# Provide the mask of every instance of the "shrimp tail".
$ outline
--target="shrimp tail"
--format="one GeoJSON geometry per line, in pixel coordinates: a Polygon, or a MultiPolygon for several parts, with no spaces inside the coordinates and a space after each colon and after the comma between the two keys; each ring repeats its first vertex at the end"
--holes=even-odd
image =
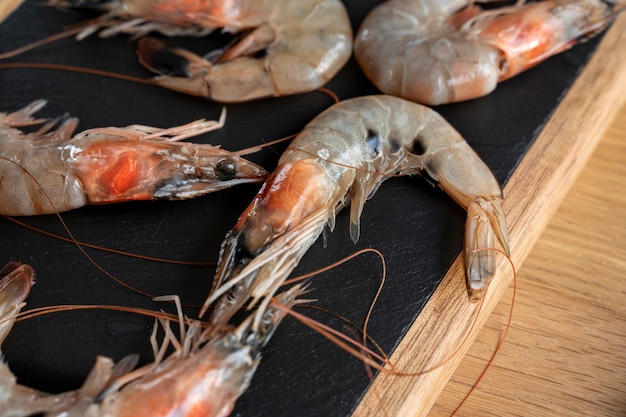
{"type": "MultiPolygon", "coordinates": [[[[276,95],[275,86],[270,83],[265,73],[267,69],[257,60],[250,58],[249,54],[263,49],[263,40],[246,45],[244,40],[240,41],[230,48],[209,52],[206,56],[212,56],[212,62],[208,59],[183,48],[170,48],[162,41],[151,38],[143,38],[138,42],[137,53],[139,62],[149,70],[157,74],[153,81],[156,85],[185,94],[202,97],[221,102],[239,102],[263,97],[276,95]],[[215,65],[229,60],[231,65],[215,65]],[[232,61],[235,57],[240,59],[232,61]]],[[[244,39],[251,39],[249,34],[244,39]]]]}
{"type": "Polygon", "coordinates": [[[500,199],[487,200],[479,197],[468,206],[465,233],[465,259],[467,275],[467,285],[469,296],[472,301],[479,301],[486,292],[489,284],[496,272],[496,258],[497,254],[493,249],[497,240],[506,253],[510,256],[505,218],[500,199]]]}
{"type": "Polygon", "coordinates": [[[19,263],[15,261],[11,261],[0,270],[0,345],[11,329],[20,310],[25,305],[24,301],[29,294],[31,288],[35,282],[33,269],[28,265],[19,263]]]}
{"type": "MultiPolygon", "coordinates": [[[[10,261],[0,271],[0,344],[4,341],[14,324],[18,314],[25,304],[25,300],[35,282],[33,269],[28,265],[14,261],[10,261]]],[[[39,411],[33,404],[42,394],[37,391],[17,384],[17,379],[1,356],[0,350],[0,416],[32,415],[39,411]]]]}
{"type": "Polygon", "coordinates": [[[212,94],[209,85],[205,80],[205,75],[211,71],[213,65],[203,58],[187,50],[180,48],[170,48],[163,42],[154,38],[144,37],[139,42],[137,48],[137,55],[140,63],[149,70],[159,75],[153,79],[154,83],[162,87],[190,95],[211,98],[212,94]]]}

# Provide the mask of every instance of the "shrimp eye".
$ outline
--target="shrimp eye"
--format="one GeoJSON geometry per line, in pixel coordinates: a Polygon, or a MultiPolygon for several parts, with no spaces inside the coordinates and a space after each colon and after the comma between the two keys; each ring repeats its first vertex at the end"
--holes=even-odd
{"type": "Polygon", "coordinates": [[[217,164],[216,169],[217,173],[221,179],[230,179],[235,177],[236,171],[236,164],[232,161],[225,159],[223,159],[217,164]]]}
{"type": "Polygon", "coordinates": [[[415,154],[416,155],[423,155],[426,153],[426,149],[420,137],[418,136],[414,138],[411,149],[411,153],[415,154]]]}

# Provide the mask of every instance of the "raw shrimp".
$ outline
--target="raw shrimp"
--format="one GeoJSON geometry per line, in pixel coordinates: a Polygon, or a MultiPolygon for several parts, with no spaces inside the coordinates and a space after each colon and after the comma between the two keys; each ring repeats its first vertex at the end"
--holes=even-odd
{"type": "Polygon", "coordinates": [[[282,155],[276,168],[223,242],[213,290],[201,313],[216,300],[210,322],[218,326],[227,322],[234,312],[252,297],[250,304],[270,302],[266,295],[276,291],[320,234],[326,224],[333,230],[335,213],[350,203],[350,234],[355,243],[359,237],[359,220],[365,202],[389,176],[424,173],[428,179],[436,183],[468,211],[465,236],[465,259],[467,270],[467,283],[471,299],[481,298],[495,272],[495,252],[475,249],[493,248],[497,240],[508,253],[507,234],[500,186],[489,169],[455,129],[436,112],[424,106],[397,98],[383,95],[356,98],[337,103],[310,122],[282,155]]]}
{"type": "Polygon", "coordinates": [[[38,100],[11,114],[0,113],[0,215],[37,215],[71,210],[87,204],[100,204],[134,200],[181,199],[194,197],[242,183],[261,182],[267,175],[265,170],[236,154],[214,146],[177,141],[203,133],[221,126],[223,122],[199,121],[169,129],[161,129],[136,125],[123,128],[100,128],[87,130],[72,136],[79,120],[65,116],[55,131],[56,121],[48,122],[35,133],[24,133],[16,128],[43,122],[32,118],[33,114],[45,105],[46,101],[38,100]]]}
{"type": "Polygon", "coordinates": [[[580,0],[550,0],[499,9],[483,11],[470,0],[389,0],[373,9],[362,23],[355,39],[355,57],[368,77],[382,92],[425,104],[435,105],[472,99],[483,96],[493,91],[497,84],[598,33],[607,27],[617,15],[626,8],[626,1],[580,0]]]}
{"type": "Polygon", "coordinates": [[[139,60],[151,70],[162,75],[154,80],[161,86],[181,92],[223,102],[238,102],[265,97],[289,95],[311,91],[325,84],[344,66],[352,52],[352,28],[345,8],[339,0],[237,0],[229,1],[121,0],[51,0],[50,4],[60,7],[81,7],[106,11],[102,18],[91,21],[82,37],[102,27],[107,27],[100,35],[107,36],[120,32],[139,36],[155,30],[168,35],[203,35],[220,28],[225,32],[242,35],[223,51],[214,51],[210,60],[179,48],[166,50],[164,44],[153,39],[143,39],[138,48],[139,60]]]}
{"type": "Polygon", "coordinates": [[[181,328],[182,343],[178,342],[166,322],[162,322],[166,335],[162,347],[158,348],[153,337],[155,362],[132,372],[137,358],[133,355],[124,358],[116,366],[110,358],[99,357],[87,380],[79,390],[55,395],[48,395],[15,384],[15,377],[6,370],[14,378],[11,386],[0,379],[0,394],[4,388],[7,394],[4,399],[0,396],[0,406],[6,405],[11,407],[0,407],[0,417],[18,416],[22,417],[37,414],[48,416],[76,416],[107,417],[142,416],[225,416],[229,414],[238,398],[248,387],[260,360],[260,349],[266,344],[285,315],[284,309],[302,301],[297,299],[304,291],[302,287],[297,285],[277,296],[275,301],[284,307],[280,308],[270,305],[267,309],[255,311],[237,327],[226,332],[214,331],[202,331],[200,321],[193,321],[188,330],[181,328]],[[163,361],[162,357],[170,342],[177,350],[163,361]],[[256,330],[251,327],[254,316],[261,324],[256,330]]]}

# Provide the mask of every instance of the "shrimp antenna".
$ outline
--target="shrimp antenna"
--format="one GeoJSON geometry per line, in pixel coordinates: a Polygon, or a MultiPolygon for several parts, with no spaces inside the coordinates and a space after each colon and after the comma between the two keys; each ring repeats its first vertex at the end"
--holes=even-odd
{"type": "Polygon", "coordinates": [[[322,335],[354,356],[362,360],[371,366],[381,371],[387,370],[384,365],[387,364],[391,365],[386,357],[382,356],[348,336],[328,326],[313,320],[299,313],[298,313],[276,301],[272,301],[272,305],[278,309],[290,315],[322,335]],[[384,363],[382,365],[371,358],[375,358],[384,363]],[[365,351],[367,355],[362,354],[365,351]],[[357,346],[358,348],[352,347],[357,346]]]}
{"type": "Polygon", "coordinates": [[[156,86],[157,85],[152,79],[148,79],[102,70],[71,65],[50,63],[24,62],[13,62],[9,63],[0,63],[0,69],[43,69],[63,71],[67,71],[86,74],[100,76],[127,81],[137,83],[156,86]]]}
{"type": "Polygon", "coordinates": [[[52,313],[85,310],[103,310],[120,311],[134,313],[156,318],[164,319],[172,321],[178,321],[178,316],[173,314],[168,313],[161,311],[156,311],[133,307],[109,305],[56,305],[52,306],[48,306],[35,308],[18,313],[16,321],[21,321],[52,313]]]}
{"type": "MultiPolygon", "coordinates": [[[[332,328],[293,311],[286,311],[291,315],[299,321],[311,328],[354,356],[362,360],[368,368],[372,367],[378,370],[389,372],[385,365],[391,365],[392,369],[396,368],[389,362],[388,357],[383,350],[367,333],[367,329],[373,310],[385,283],[387,273],[385,260],[384,256],[379,250],[371,248],[366,248],[355,252],[348,256],[323,268],[286,280],[283,285],[288,285],[308,279],[315,275],[328,271],[361,255],[367,253],[374,253],[380,258],[382,266],[382,275],[380,284],[374,297],[368,309],[364,323],[360,331],[361,335],[361,341],[346,335],[332,328]],[[374,344],[380,353],[376,353],[366,346],[368,341],[374,344]],[[382,365],[374,360],[382,361],[382,365]]],[[[351,326],[355,329],[359,327],[348,320],[344,318],[319,307],[308,306],[303,307],[317,309],[333,315],[351,326]]]]}
{"type": "Polygon", "coordinates": [[[105,247],[76,240],[56,234],[28,224],[10,216],[0,215],[3,218],[20,226],[45,236],[69,243],[75,244],[92,249],[115,254],[148,261],[172,264],[194,266],[208,266],[212,267],[216,265],[216,262],[192,261],[188,261],[156,257],[128,252],[112,248],[105,247]]]}
{"type": "Polygon", "coordinates": [[[67,29],[61,32],[44,38],[33,42],[8,52],[0,53],[0,60],[10,58],[21,54],[28,51],[53,42],[79,33],[84,30],[84,26],[80,26],[67,29]]]}

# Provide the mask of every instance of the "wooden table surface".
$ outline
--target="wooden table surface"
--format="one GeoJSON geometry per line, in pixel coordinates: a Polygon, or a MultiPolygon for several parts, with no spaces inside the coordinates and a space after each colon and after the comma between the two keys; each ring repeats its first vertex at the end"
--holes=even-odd
{"type": "MultiPolygon", "coordinates": [[[[567,164],[555,173],[552,182],[562,183],[555,196],[543,206],[548,208],[535,229],[539,238],[519,236],[514,231],[525,229],[517,227],[516,207],[507,207],[507,213],[512,215],[514,260],[524,262],[517,275],[517,290],[512,322],[504,345],[482,382],[457,414],[462,416],[513,415],[530,416],[567,415],[626,416],[626,297],[626,223],[623,206],[626,198],[621,192],[626,185],[626,107],[622,107],[626,90],[626,77],[619,75],[624,66],[624,53],[620,52],[616,71],[608,76],[616,78],[613,91],[604,92],[595,104],[593,84],[612,85],[605,75],[587,74],[591,97],[584,98],[585,85],[574,87],[578,96],[565,104],[573,110],[588,105],[588,110],[576,113],[577,125],[593,124],[592,135],[601,135],[610,120],[617,116],[600,141],[588,163],[584,164],[598,141],[592,138],[568,175],[567,164]],[[582,173],[569,189],[583,165],[582,173]]],[[[429,416],[449,416],[474,383],[490,357],[505,329],[512,295],[512,288],[505,282],[492,308],[485,308],[485,323],[465,356],[450,364],[450,373],[460,364],[440,396],[422,406],[413,406],[422,399],[403,394],[393,403],[385,401],[385,389],[371,389],[359,415],[376,415],[368,404],[377,402],[387,415],[421,415],[434,400],[429,416]]],[[[0,1],[0,16],[9,12],[20,0],[0,1]]],[[[617,35],[604,54],[623,48],[623,35],[617,35]]],[[[622,16],[613,32],[626,33],[626,16],[622,16]]],[[[514,177],[507,186],[514,187],[519,183],[514,177]]],[[[614,67],[616,63],[608,60],[606,67],[614,67]]]]}

